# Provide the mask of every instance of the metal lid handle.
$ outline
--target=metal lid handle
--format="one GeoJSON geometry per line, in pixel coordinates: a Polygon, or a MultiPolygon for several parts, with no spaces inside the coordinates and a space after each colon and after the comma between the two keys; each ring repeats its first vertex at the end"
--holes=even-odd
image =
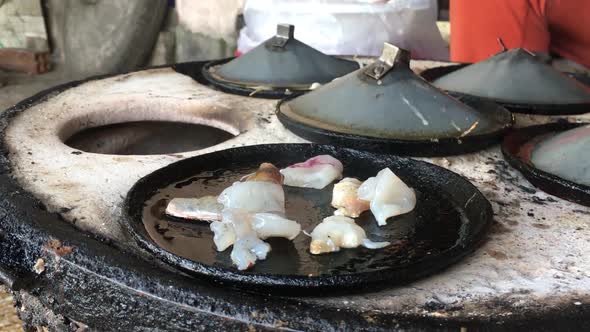
{"type": "Polygon", "coordinates": [[[288,42],[290,40],[294,38],[294,26],[289,24],[278,24],[277,27],[277,32],[273,40],[273,46],[278,47],[284,47],[288,42]]]}
{"type": "Polygon", "coordinates": [[[404,49],[398,47],[385,41],[381,56],[375,62],[370,65],[364,70],[364,74],[377,80],[378,80],[388,73],[396,64],[400,63],[404,63],[409,64],[410,58],[410,52],[404,49]]]}

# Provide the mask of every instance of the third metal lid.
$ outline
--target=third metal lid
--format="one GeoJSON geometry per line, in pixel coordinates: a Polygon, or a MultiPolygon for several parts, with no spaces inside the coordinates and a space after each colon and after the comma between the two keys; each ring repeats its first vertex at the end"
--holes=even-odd
{"type": "Polygon", "coordinates": [[[541,57],[523,49],[513,49],[503,51],[484,61],[462,68],[433,81],[434,85],[446,91],[488,99],[498,102],[515,112],[549,114],[569,114],[584,113],[590,111],[590,89],[586,86],[562,73],[545,63],[541,57]]]}

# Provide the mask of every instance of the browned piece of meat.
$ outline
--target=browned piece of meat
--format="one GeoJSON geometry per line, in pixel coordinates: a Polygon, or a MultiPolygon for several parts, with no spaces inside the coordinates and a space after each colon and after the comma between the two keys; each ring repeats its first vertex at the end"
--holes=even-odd
{"type": "Polygon", "coordinates": [[[281,185],[283,184],[283,176],[277,167],[270,163],[262,163],[259,168],[256,172],[245,176],[241,180],[242,182],[251,181],[255,181],[268,182],[275,183],[281,185]]]}

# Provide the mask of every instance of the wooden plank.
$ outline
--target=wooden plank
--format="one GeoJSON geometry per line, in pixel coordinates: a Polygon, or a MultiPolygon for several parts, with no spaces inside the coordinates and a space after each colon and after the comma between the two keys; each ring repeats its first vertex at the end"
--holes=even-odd
{"type": "Polygon", "coordinates": [[[0,288],[0,331],[13,332],[23,332],[22,323],[18,318],[16,313],[16,309],[14,308],[13,299],[11,295],[5,292],[1,285],[0,288]]]}
{"type": "Polygon", "coordinates": [[[24,72],[30,74],[39,74],[47,72],[50,68],[49,63],[49,54],[46,52],[35,52],[22,49],[5,49],[0,48],[0,69],[7,69],[5,70],[24,72]]]}

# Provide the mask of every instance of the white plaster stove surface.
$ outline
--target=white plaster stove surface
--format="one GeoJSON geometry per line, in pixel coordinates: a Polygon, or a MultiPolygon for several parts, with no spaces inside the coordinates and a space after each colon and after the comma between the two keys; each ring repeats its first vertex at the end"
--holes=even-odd
{"type": "MultiPolygon", "coordinates": [[[[283,127],[274,115],[276,101],[228,95],[199,84],[188,77],[166,68],[148,70],[85,83],[53,96],[23,112],[12,120],[6,135],[15,177],[28,190],[42,200],[51,211],[60,212],[64,218],[81,228],[118,241],[127,241],[117,222],[126,193],[138,179],[157,169],[180,159],[231,147],[269,143],[298,143],[306,141],[292,134],[283,127]],[[114,123],[139,120],[169,120],[209,125],[233,133],[236,137],[215,146],[198,151],[167,155],[120,156],[82,153],[63,144],[63,140],[81,129],[114,123]]],[[[400,312],[430,316],[487,317],[508,316],[522,310],[542,311],[568,304],[589,306],[590,300],[590,209],[538,191],[519,174],[504,163],[498,145],[481,152],[453,157],[424,159],[463,175],[478,187],[493,205],[496,222],[482,247],[462,261],[439,274],[399,287],[362,295],[314,298],[306,298],[301,301],[321,301],[339,308],[350,306],[368,313],[367,319],[370,323],[370,312],[400,312]]],[[[550,117],[518,116],[517,125],[555,121],[550,117]]],[[[584,120],[588,115],[569,118],[584,120]]],[[[425,67],[420,62],[413,67],[425,67]]]]}

